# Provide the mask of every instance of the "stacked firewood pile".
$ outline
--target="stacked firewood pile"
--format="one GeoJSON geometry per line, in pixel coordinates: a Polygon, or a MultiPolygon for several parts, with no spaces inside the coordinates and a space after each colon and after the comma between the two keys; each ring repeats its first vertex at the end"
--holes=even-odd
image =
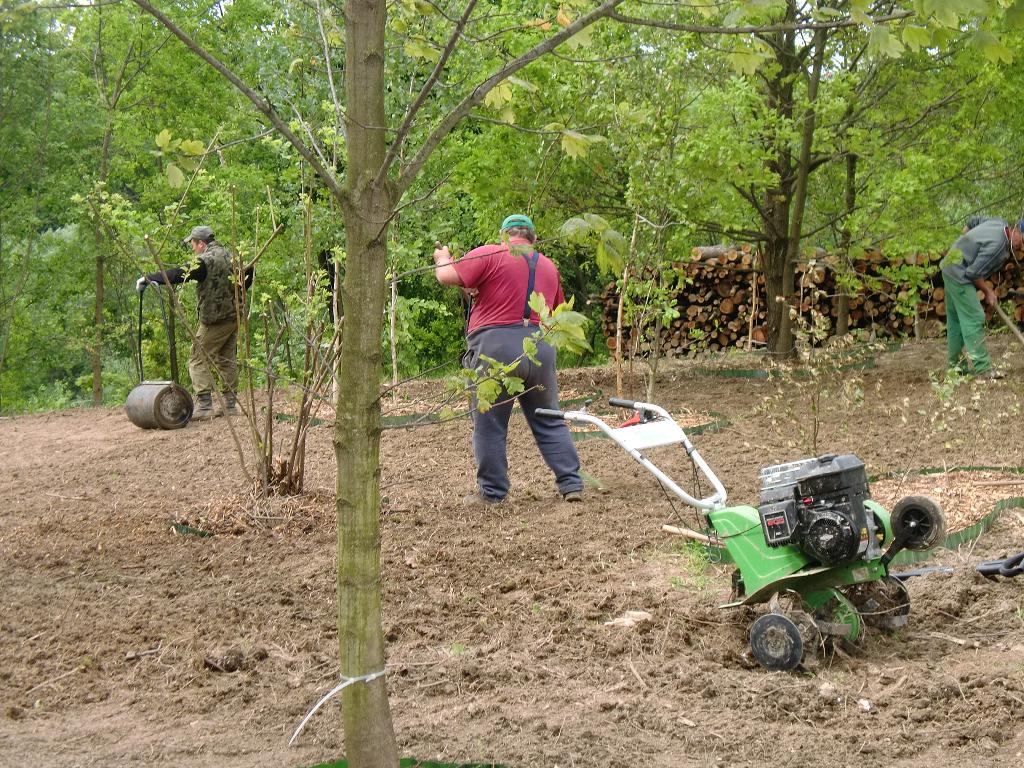
{"type": "MultiPolygon", "coordinates": [[[[838,279],[837,258],[820,251],[814,257],[797,265],[795,291],[791,304],[798,313],[798,326],[808,329],[826,327],[828,336],[835,333],[841,314],[846,313],[849,330],[864,329],[878,337],[937,336],[943,333],[946,311],[939,263],[942,254],[910,256],[904,264],[927,267],[929,274],[919,292],[917,306],[908,306],[911,294],[907,286],[893,282],[900,266],[885,259],[881,253],[870,253],[852,265],[861,287],[845,296],[838,279]],[[897,306],[909,309],[909,313],[898,311],[897,306]]],[[[767,341],[766,306],[765,279],[758,267],[758,259],[749,247],[714,246],[694,248],[691,260],[671,265],[685,277],[684,286],[672,296],[679,316],[658,330],[660,353],[672,356],[692,354],[701,351],[763,345],[767,341]]],[[[1014,299],[1013,319],[1020,325],[1024,320],[1024,271],[1012,259],[992,283],[999,299],[1014,299]]],[[[646,321],[642,328],[624,319],[621,337],[625,354],[648,354],[653,347],[654,321],[646,321]]],[[[618,293],[615,283],[609,283],[599,297],[602,307],[602,329],[610,349],[615,349],[618,293]]],[[[652,280],[652,270],[629,279],[652,280]]]]}

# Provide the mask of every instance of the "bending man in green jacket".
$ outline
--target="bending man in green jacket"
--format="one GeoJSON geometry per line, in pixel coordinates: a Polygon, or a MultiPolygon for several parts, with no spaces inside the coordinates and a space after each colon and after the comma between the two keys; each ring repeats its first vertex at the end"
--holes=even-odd
{"type": "Polygon", "coordinates": [[[998,379],[1003,377],[993,366],[984,341],[985,313],[976,291],[981,290],[988,305],[995,306],[997,302],[996,294],[987,280],[1004,266],[1011,252],[1018,258],[1024,251],[1024,239],[1021,230],[1024,220],[1012,227],[1003,219],[972,217],[968,222],[968,228],[952,246],[942,263],[942,270],[946,307],[948,368],[988,379],[998,379]]]}

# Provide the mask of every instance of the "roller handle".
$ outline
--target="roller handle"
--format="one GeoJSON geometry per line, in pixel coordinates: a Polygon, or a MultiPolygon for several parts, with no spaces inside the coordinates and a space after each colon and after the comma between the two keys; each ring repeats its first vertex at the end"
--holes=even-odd
{"type": "Polygon", "coordinates": [[[536,415],[545,417],[561,419],[565,419],[565,411],[542,408],[537,408],[534,412],[536,415]]]}
{"type": "Polygon", "coordinates": [[[611,397],[609,400],[609,404],[613,406],[620,407],[628,409],[635,410],[635,401],[616,397],[611,397]]]}

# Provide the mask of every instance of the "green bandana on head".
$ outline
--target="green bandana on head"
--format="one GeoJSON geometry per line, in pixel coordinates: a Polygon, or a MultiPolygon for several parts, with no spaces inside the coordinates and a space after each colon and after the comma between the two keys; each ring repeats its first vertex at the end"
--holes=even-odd
{"type": "Polygon", "coordinates": [[[523,214],[513,214],[505,218],[501,225],[501,231],[505,231],[514,227],[525,227],[535,233],[535,229],[532,220],[527,216],[523,214]]]}

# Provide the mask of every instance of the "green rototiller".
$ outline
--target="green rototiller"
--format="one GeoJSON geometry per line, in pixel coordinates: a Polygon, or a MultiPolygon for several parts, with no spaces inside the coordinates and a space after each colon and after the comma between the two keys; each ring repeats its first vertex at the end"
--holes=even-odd
{"type": "Polygon", "coordinates": [[[663,487],[689,505],[703,511],[709,532],[702,537],[712,549],[724,548],[737,568],[733,575],[733,601],[722,607],[767,603],[770,611],[756,619],[748,630],[753,658],[768,670],[792,670],[800,664],[807,649],[830,637],[856,642],[866,625],[894,630],[906,624],[910,607],[909,594],[902,581],[889,574],[889,562],[903,549],[926,551],[942,542],[946,526],[937,502],[926,496],[906,496],[889,511],[870,499],[864,464],[853,455],[828,455],[762,468],[759,506],[726,506],[727,491],[682,430],[666,411],[654,404],[611,398],[610,405],[635,410],[635,418],[616,429],[587,412],[538,409],[537,414],[596,426],[659,480],[663,487]],[[703,499],[689,495],[641,452],[648,449],[678,444],[713,487],[714,493],[703,499]]]}

